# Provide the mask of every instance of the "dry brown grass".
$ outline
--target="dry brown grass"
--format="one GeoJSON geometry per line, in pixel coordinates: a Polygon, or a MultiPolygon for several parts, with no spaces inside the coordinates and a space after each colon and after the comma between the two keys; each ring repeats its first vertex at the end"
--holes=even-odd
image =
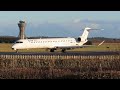
{"type": "Polygon", "coordinates": [[[10,59],[6,60],[1,58],[0,61],[0,78],[2,79],[6,78],[4,79],[45,79],[49,78],[50,79],[54,79],[58,78],[59,79],[66,78],[83,79],[87,78],[88,79],[107,79],[120,78],[120,59],[115,59],[111,60],[107,58],[105,59],[85,59],[79,60],[73,59],[75,60],[70,59],[68,60],[63,60],[59,59],[54,60],[34,59],[28,60],[30,59],[14,59],[16,60],[10,59]]]}

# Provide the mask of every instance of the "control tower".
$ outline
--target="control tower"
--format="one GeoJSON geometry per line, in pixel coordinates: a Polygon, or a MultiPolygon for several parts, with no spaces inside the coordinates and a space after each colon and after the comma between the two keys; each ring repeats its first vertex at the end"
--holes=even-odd
{"type": "Polygon", "coordinates": [[[26,24],[25,21],[19,21],[18,26],[20,30],[18,37],[20,39],[25,39],[26,38],[25,33],[25,28],[26,24]]]}

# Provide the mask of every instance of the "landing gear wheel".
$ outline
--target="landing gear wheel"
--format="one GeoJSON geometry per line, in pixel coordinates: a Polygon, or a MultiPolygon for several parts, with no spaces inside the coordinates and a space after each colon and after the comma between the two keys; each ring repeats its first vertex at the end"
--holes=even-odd
{"type": "Polygon", "coordinates": [[[54,52],[54,49],[50,49],[50,52],[54,52]]]}
{"type": "Polygon", "coordinates": [[[16,53],[18,53],[18,50],[16,50],[16,53]]]}
{"type": "Polygon", "coordinates": [[[66,50],[67,49],[62,49],[62,52],[65,52],[66,50]]]}

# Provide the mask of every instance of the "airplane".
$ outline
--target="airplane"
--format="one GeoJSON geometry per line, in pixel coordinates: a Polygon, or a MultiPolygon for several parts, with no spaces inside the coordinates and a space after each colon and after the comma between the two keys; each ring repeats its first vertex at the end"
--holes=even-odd
{"type": "MultiPolygon", "coordinates": [[[[17,53],[19,49],[26,49],[39,48],[43,48],[48,50],[49,48],[50,52],[53,52],[58,49],[61,49],[62,52],[66,52],[64,51],[76,48],[87,47],[92,45],[83,45],[88,41],[87,38],[90,30],[101,30],[99,29],[92,29],[88,27],[87,26],[84,30],[82,35],[77,38],[73,38],[69,37],[65,38],[48,38],[32,39],[20,39],[15,42],[12,47],[13,50],[16,50],[17,53]]],[[[104,41],[102,42],[98,45],[98,46],[102,45],[104,41]]]]}

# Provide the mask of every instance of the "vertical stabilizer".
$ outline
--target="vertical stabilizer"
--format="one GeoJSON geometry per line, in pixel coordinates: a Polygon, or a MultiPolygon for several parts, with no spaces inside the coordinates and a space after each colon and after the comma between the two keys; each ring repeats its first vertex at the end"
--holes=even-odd
{"type": "Polygon", "coordinates": [[[91,28],[86,27],[84,30],[84,31],[81,37],[81,41],[85,41],[83,42],[87,41],[87,36],[88,38],[89,31],[91,28]]]}

